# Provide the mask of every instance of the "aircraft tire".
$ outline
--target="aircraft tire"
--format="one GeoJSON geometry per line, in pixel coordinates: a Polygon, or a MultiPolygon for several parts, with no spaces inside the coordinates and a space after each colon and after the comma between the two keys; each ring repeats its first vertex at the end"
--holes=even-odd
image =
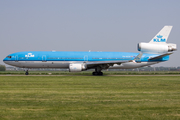
{"type": "Polygon", "coordinates": [[[30,73],[26,72],[25,75],[28,75],[30,73]]]}
{"type": "Polygon", "coordinates": [[[93,73],[97,76],[98,74],[98,72],[93,73]]]}
{"type": "Polygon", "coordinates": [[[97,75],[102,76],[103,74],[103,72],[93,72],[92,75],[99,76],[97,75]]]}
{"type": "Polygon", "coordinates": [[[103,75],[103,72],[99,72],[99,75],[103,75]]]}
{"type": "Polygon", "coordinates": [[[91,73],[95,76],[99,74],[96,72],[91,73]]]}

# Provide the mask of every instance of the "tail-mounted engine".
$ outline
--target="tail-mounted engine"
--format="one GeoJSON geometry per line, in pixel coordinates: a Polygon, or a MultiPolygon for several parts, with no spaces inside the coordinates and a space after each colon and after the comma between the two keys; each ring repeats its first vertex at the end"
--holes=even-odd
{"type": "Polygon", "coordinates": [[[166,43],[164,44],[160,44],[146,43],[139,43],[138,46],[138,51],[144,52],[147,53],[164,53],[171,52],[177,50],[176,44],[170,44],[166,43]]]}

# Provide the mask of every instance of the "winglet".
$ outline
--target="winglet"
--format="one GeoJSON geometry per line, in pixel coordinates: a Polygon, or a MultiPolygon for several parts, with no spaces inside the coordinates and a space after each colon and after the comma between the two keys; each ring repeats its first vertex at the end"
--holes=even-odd
{"type": "Polygon", "coordinates": [[[141,51],[134,59],[129,61],[130,62],[132,62],[137,63],[135,62],[140,61],[143,54],[141,51]]]}
{"type": "Polygon", "coordinates": [[[140,61],[141,58],[143,54],[141,51],[134,59],[136,61],[140,61]]]}

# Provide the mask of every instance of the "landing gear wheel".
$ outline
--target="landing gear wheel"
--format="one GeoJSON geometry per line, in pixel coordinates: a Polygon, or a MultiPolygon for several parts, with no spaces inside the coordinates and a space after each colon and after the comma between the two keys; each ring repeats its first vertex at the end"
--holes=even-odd
{"type": "Polygon", "coordinates": [[[99,75],[99,76],[103,75],[103,72],[94,72],[91,74],[96,76],[99,75]]]}
{"type": "Polygon", "coordinates": [[[99,75],[103,75],[103,72],[99,72],[99,75]]]}
{"type": "Polygon", "coordinates": [[[98,72],[94,72],[91,74],[95,75],[98,75],[98,72]]]}
{"type": "Polygon", "coordinates": [[[27,70],[25,74],[26,75],[28,75],[29,74],[27,70]]]}

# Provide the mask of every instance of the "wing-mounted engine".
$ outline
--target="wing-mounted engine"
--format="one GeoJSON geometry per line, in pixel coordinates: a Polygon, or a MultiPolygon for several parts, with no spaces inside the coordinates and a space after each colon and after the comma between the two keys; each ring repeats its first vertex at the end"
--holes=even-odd
{"type": "Polygon", "coordinates": [[[75,63],[73,64],[69,64],[69,72],[80,72],[86,70],[87,70],[87,65],[84,63],[75,63]]]}
{"type": "Polygon", "coordinates": [[[138,46],[138,51],[145,53],[164,53],[171,52],[177,50],[176,44],[169,44],[167,43],[163,44],[159,44],[147,43],[139,43],[138,46]]]}

